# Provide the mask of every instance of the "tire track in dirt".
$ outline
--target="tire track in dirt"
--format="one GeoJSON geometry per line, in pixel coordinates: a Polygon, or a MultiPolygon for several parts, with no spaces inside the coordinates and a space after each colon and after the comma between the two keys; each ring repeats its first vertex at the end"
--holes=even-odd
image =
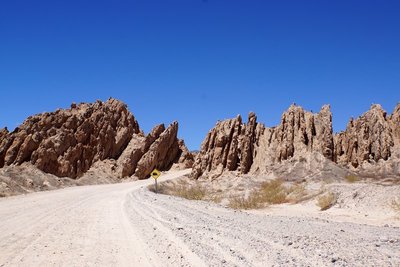
{"type": "MultiPolygon", "coordinates": [[[[395,227],[381,227],[350,223],[341,223],[321,219],[281,216],[235,211],[216,204],[200,201],[191,201],[170,196],[153,194],[146,188],[153,180],[144,180],[131,183],[80,187],[0,199],[0,266],[259,266],[400,266],[400,229],[395,227]]],[[[188,173],[188,170],[163,175],[159,181],[173,179],[188,173]]]]}
{"type": "MultiPolygon", "coordinates": [[[[146,216],[141,222],[156,222],[180,239],[209,266],[337,266],[359,266],[374,265],[397,266],[400,261],[400,256],[397,252],[400,247],[400,242],[395,242],[381,246],[376,245],[380,235],[396,236],[400,241],[400,232],[398,228],[387,228],[350,223],[342,223],[310,218],[304,218],[262,215],[252,213],[236,211],[215,204],[199,201],[192,201],[164,195],[157,195],[144,188],[130,193],[127,203],[137,203],[137,206],[126,205],[127,213],[134,211],[136,217],[146,216]]],[[[156,238],[158,228],[153,229],[156,238]]],[[[168,266],[173,266],[173,262],[169,262],[168,266]]],[[[137,220],[133,224],[141,224],[137,220]]],[[[168,242],[168,238],[162,241],[168,242]]]]}

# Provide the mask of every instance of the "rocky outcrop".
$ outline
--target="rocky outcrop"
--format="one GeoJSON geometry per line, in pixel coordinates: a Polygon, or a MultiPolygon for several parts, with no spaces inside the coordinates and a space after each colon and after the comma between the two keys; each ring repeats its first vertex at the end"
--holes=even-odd
{"type": "Polygon", "coordinates": [[[208,133],[201,146],[201,149],[195,160],[192,173],[195,178],[199,177],[205,172],[215,171],[220,175],[225,168],[230,171],[236,170],[238,166],[240,154],[241,153],[240,149],[239,138],[243,135],[241,134],[243,126],[241,117],[237,116],[236,118],[220,122],[208,133]]]}
{"type": "MultiPolygon", "coordinates": [[[[327,160],[345,167],[350,164],[356,168],[366,161],[375,162],[382,160],[388,160],[400,143],[400,105],[398,105],[392,115],[388,116],[379,105],[373,105],[369,111],[356,120],[350,120],[347,130],[334,136],[332,129],[332,115],[329,105],[323,106],[318,113],[309,112],[298,106],[293,105],[282,115],[281,122],[278,126],[271,128],[266,127],[258,122],[255,113],[250,113],[246,124],[242,123],[241,116],[220,122],[208,133],[202,145],[193,167],[192,176],[197,178],[205,174],[215,178],[225,171],[236,171],[243,174],[250,173],[267,173],[283,162],[307,161],[311,154],[319,153],[327,160]]],[[[325,166],[332,166],[332,164],[322,160],[325,166]]],[[[397,168],[390,168],[396,172],[397,168]]]]}
{"type": "Polygon", "coordinates": [[[28,161],[44,172],[53,174],[60,177],[78,177],[88,170],[95,161],[111,158],[117,158],[127,145],[132,135],[139,132],[139,127],[133,116],[127,109],[126,105],[116,99],[111,99],[104,103],[99,101],[93,104],[71,105],[70,109],[36,115],[30,117],[4,139],[0,147],[0,156],[5,165],[18,164],[28,161]]]}
{"type": "Polygon", "coordinates": [[[400,102],[395,108],[392,114],[389,118],[388,121],[390,126],[392,130],[393,139],[395,147],[400,146],[400,102]]]}
{"type": "Polygon", "coordinates": [[[112,167],[118,177],[124,177],[136,174],[140,178],[144,178],[156,167],[165,170],[181,157],[182,151],[177,138],[178,124],[174,123],[166,129],[163,125],[156,126],[151,133],[145,137],[137,122],[124,103],[112,98],[105,102],[98,101],[92,104],[83,103],[78,105],[72,104],[70,109],[36,115],[27,118],[23,124],[10,133],[6,129],[0,130],[0,167],[12,165],[19,165],[25,162],[29,162],[44,172],[61,177],[79,178],[96,162],[106,160],[113,160],[117,163],[112,167]]]}
{"type": "Polygon", "coordinates": [[[139,162],[136,170],[139,177],[143,176],[143,174],[149,173],[155,168],[162,170],[165,170],[170,168],[174,162],[178,160],[181,153],[179,148],[177,136],[178,128],[178,122],[173,122],[160,136],[150,147],[149,150],[142,158],[139,162]],[[150,169],[149,164],[151,167],[150,169]]]}
{"type": "Polygon", "coordinates": [[[243,124],[240,115],[235,118],[217,123],[216,127],[211,130],[206,137],[203,143],[199,154],[196,158],[192,174],[196,178],[207,172],[212,172],[214,176],[220,175],[224,170],[245,173],[265,170],[269,165],[286,160],[296,155],[300,155],[308,151],[316,151],[321,153],[328,158],[333,159],[332,115],[329,106],[324,106],[319,113],[315,114],[305,111],[299,106],[293,105],[282,115],[281,124],[273,128],[267,128],[263,124],[257,123],[257,117],[252,111],[249,115],[247,124],[243,124]]]}
{"type": "Polygon", "coordinates": [[[135,147],[141,147],[138,149],[133,149],[129,156],[122,160],[126,163],[126,159],[131,163],[127,164],[122,164],[122,168],[126,170],[122,174],[122,176],[128,176],[134,174],[140,179],[146,178],[153,169],[156,168],[160,170],[166,170],[170,168],[175,161],[179,160],[180,156],[182,152],[179,146],[177,137],[178,127],[178,123],[174,121],[166,130],[163,124],[154,128],[152,132],[141,141],[133,139],[133,143],[129,144],[135,147]]]}
{"type": "MultiPolygon", "coordinates": [[[[4,128],[0,130],[0,145],[1,145],[7,136],[9,132],[7,128],[4,128]]],[[[0,147],[0,168],[4,166],[4,158],[5,150],[0,147]]]]}
{"type": "Polygon", "coordinates": [[[181,169],[192,168],[194,163],[194,157],[193,153],[189,151],[185,144],[184,140],[179,139],[178,141],[179,151],[181,151],[180,154],[178,161],[176,162],[178,169],[181,169]]]}
{"type": "Polygon", "coordinates": [[[399,106],[397,106],[392,116],[387,116],[387,114],[380,105],[372,105],[371,109],[357,119],[351,119],[345,131],[340,133],[335,136],[335,161],[342,165],[350,164],[356,168],[361,165],[364,161],[377,162],[381,159],[387,161],[393,152],[394,145],[399,142],[398,130],[400,126],[398,118],[399,110],[399,106]]]}
{"type": "Polygon", "coordinates": [[[154,127],[150,133],[146,136],[137,134],[132,136],[132,138],[126,149],[125,149],[120,157],[117,162],[118,170],[117,172],[119,177],[125,177],[133,175],[135,172],[139,161],[143,156],[148,151],[150,147],[159,137],[165,130],[165,126],[162,124],[154,127]]]}
{"type": "Polygon", "coordinates": [[[282,161],[292,157],[296,154],[300,154],[309,151],[314,151],[319,152],[328,158],[332,159],[333,153],[332,124],[332,115],[330,110],[330,106],[324,106],[319,113],[315,114],[306,111],[302,108],[293,104],[282,116],[281,124],[275,128],[272,128],[265,136],[266,138],[271,140],[269,146],[276,152],[272,161],[282,161]]]}

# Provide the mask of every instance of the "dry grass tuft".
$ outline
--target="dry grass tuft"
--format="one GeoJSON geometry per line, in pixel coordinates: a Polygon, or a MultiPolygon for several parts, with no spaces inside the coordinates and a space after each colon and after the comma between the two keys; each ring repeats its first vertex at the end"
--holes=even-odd
{"type": "Polygon", "coordinates": [[[358,176],[354,175],[347,175],[346,177],[345,175],[345,180],[350,183],[354,183],[360,181],[360,178],[358,176]]]}
{"type": "Polygon", "coordinates": [[[309,199],[309,193],[306,188],[306,184],[304,183],[300,184],[296,184],[290,187],[288,191],[288,195],[287,198],[289,203],[296,204],[302,202],[309,199]]]}
{"type": "MultiPolygon", "coordinates": [[[[180,182],[179,184],[171,183],[163,183],[159,184],[158,189],[158,193],[172,195],[184,198],[191,200],[202,200],[206,197],[207,191],[205,187],[197,183],[191,185],[186,182],[180,182]]],[[[155,189],[154,185],[150,185],[149,188],[150,191],[155,192],[155,189]]]]}
{"type": "Polygon", "coordinates": [[[335,205],[337,201],[337,197],[335,193],[331,192],[329,192],[317,198],[317,204],[320,208],[321,211],[324,211],[330,208],[335,205]]]}
{"type": "Polygon", "coordinates": [[[258,193],[254,190],[247,198],[243,196],[239,196],[233,197],[230,198],[228,206],[231,208],[236,209],[245,209],[245,210],[261,208],[263,206],[263,202],[261,201],[260,200],[258,193]]]}
{"type": "Polygon", "coordinates": [[[400,199],[393,199],[391,203],[390,204],[390,205],[395,212],[397,212],[400,216],[400,199]]]}
{"type": "Polygon", "coordinates": [[[268,204],[281,204],[287,202],[288,189],[287,188],[283,186],[283,181],[280,179],[276,179],[274,180],[268,181],[261,184],[261,187],[258,193],[260,200],[260,201],[264,202],[268,204]]]}
{"type": "Polygon", "coordinates": [[[216,203],[218,203],[218,204],[222,202],[222,198],[223,198],[221,194],[215,193],[210,193],[209,195],[208,193],[204,200],[209,201],[216,203]]]}
{"type": "MultiPolygon", "coordinates": [[[[274,204],[291,203],[293,204],[308,200],[310,199],[310,195],[306,188],[307,184],[303,181],[294,184],[290,186],[285,184],[282,179],[276,179],[261,183],[258,187],[250,192],[247,196],[243,196],[244,191],[238,196],[231,196],[228,200],[228,206],[234,209],[253,209],[262,208],[274,204]]],[[[204,200],[217,203],[221,203],[226,192],[220,188],[215,190],[200,183],[202,182],[185,179],[175,181],[170,181],[159,184],[158,193],[163,194],[172,195],[192,200],[204,200]]],[[[154,192],[154,185],[149,186],[149,190],[154,192]]],[[[246,189],[238,187],[236,191],[243,191],[246,189]]]]}
{"type": "Polygon", "coordinates": [[[286,188],[283,184],[283,180],[279,179],[272,180],[262,183],[258,190],[254,190],[250,193],[248,197],[241,196],[231,197],[229,203],[229,207],[236,209],[252,209],[261,208],[267,206],[271,204],[278,204],[287,203],[289,200],[287,195],[297,189],[286,188]]]}

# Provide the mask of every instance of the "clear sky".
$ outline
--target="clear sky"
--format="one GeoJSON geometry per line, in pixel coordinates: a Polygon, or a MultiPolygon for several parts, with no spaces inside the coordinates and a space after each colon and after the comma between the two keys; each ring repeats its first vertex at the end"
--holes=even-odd
{"type": "Polygon", "coordinates": [[[323,104],[330,103],[332,107],[335,132],[344,129],[350,116],[358,116],[367,110],[372,103],[381,103],[390,114],[400,97],[400,1],[367,1],[337,0],[333,1],[199,0],[157,0],[104,1],[74,0],[24,1],[15,0],[0,2],[0,127],[6,126],[12,130],[29,115],[69,107],[71,102],[106,100],[111,96],[126,102],[146,133],[157,123],[168,124],[177,119],[180,124],[179,136],[184,139],[190,149],[198,149],[207,132],[219,120],[233,117],[240,113],[246,119],[248,111],[255,111],[260,121],[269,126],[278,124],[282,113],[293,101],[309,110],[318,111],[323,104]]]}

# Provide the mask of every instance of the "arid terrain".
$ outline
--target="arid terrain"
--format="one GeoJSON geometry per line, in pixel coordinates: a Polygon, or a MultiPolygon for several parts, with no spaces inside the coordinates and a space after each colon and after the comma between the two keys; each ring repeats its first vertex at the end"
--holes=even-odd
{"type": "MultiPolygon", "coordinates": [[[[334,216],[334,212],[319,216],[304,216],[301,209],[292,214],[283,207],[273,210],[250,212],[233,210],[210,202],[188,200],[154,193],[147,189],[147,185],[152,184],[151,179],[126,183],[76,187],[4,198],[0,200],[0,236],[0,266],[214,266],[397,266],[400,262],[400,232],[399,223],[392,222],[382,225],[383,220],[370,224],[366,218],[355,218],[350,222],[334,216]]],[[[190,172],[186,170],[162,175],[160,182],[175,178],[190,172]]]]}
{"type": "Polygon", "coordinates": [[[111,97],[107,102],[72,104],[70,108],[30,116],[13,131],[0,129],[0,266],[276,266],[400,266],[400,104],[390,115],[379,105],[374,105],[360,117],[351,119],[345,131],[334,134],[332,127],[333,116],[328,105],[322,107],[320,112],[313,113],[293,104],[284,112],[279,125],[270,128],[258,122],[254,112],[249,114],[247,123],[243,123],[241,116],[217,122],[206,136],[199,152],[193,153],[187,149],[183,140],[178,139],[178,121],[166,127],[161,123],[145,134],[125,104],[111,97]],[[150,174],[155,167],[162,172],[156,195],[150,174]]]}

